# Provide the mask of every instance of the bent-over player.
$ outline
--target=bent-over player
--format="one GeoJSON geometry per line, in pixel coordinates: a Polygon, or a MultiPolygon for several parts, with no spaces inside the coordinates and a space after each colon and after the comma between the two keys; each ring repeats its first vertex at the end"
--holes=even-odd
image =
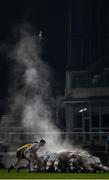
{"type": "Polygon", "coordinates": [[[28,163],[29,170],[30,172],[34,171],[34,164],[37,160],[38,163],[40,160],[39,155],[38,157],[37,152],[40,148],[41,147],[45,145],[46,141],[42,139],[41,138],[40,142],[30,143],[32,144],[26,144],[17,149],[16,156],[17,159],[15,164],[12,164],[8,170],[8,173],[11,169],[16,168],[17,172],[19,171],[20,167],[20,162],[23,158],[24,159],[28,160],[29,164],[28,163]]]}

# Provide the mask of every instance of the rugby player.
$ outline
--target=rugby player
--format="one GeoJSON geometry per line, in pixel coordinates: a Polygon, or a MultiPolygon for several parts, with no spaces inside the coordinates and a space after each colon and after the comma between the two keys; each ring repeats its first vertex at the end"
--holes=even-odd
{"type": "Polygon", "coordinates": [[[55,170],[54,163],[57,159],[58,157],[56,152],[49,152],[49,151],[44,155],[40,157],[40,158],[42,162],[42,171],[54,171],[55,170]]]}
{"type": "Polygon", "coordinates": [[[24,159],[28,160],[29,164],[28,165],[29,171],[32,172],[34,171],[34,163],[36,162],[40,162],[40,159],[38,155],[37,156],[37,152],[40,148],[41,147],[45,145],[46,141],[42,139],[41,138],[40,142],[36,142],[28,144],[26,144],[17,149],[16,156],[17,159],[15,164],[12,164],[8,170],[8,173],[11,169],[16,168],[16,169],[18,173],[20,168],[19,164],[20,166],[20,162],[23,158],[24,159]]]}

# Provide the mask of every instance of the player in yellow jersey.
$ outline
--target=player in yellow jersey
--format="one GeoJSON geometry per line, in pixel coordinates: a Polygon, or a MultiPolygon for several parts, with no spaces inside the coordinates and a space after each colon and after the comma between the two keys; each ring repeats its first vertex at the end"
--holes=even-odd
{"type": "Polygon", "coordinates": [[[12,164],[8,170],[8,173],[11,169],[16,168],[16,169],[18,173],[20,167],[19,164],[20,166],[20,162],[23,158],[24,159],[28,160],[29,164],[28,165],[30,171],[34,171],[34,166],[33,168],[34,164],[34,161],[39,161],[40,159],[37,154],[37,152],[40,148],[40,147],[44,146],[46,142],[44,141],[46,140],[41,139],[40,142],[30,143],[31,144],[26,144],[17,149],[16,156],[17,159],[15,164],[12,164]]]}

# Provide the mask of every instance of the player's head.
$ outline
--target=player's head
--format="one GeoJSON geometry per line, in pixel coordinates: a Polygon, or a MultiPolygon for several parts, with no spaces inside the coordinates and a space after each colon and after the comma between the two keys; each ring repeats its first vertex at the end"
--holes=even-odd
{"type": "Polygon", "coordinates": [[[40,146],[44,146],[46,142],[45,140],[41,139],[40,142],[40,146]]]}

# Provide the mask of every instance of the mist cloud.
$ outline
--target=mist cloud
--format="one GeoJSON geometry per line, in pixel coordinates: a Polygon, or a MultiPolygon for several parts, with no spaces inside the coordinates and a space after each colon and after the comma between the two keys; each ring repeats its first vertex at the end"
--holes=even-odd
{"type": "MultiPolygon", "coordinates": [[[[44,62],[41,58],[41,42],[39,38],[35,33],[34,28],[29,24],[25,24],[16,27],[15,31],[16,35],[15,37],[16,39],[14,44],[8,54],[9,59],[14,62],[14,67],[12,70],[12,74],[14,78],[14,87],[11,91],[11,103],[10,107],[11,111],[11,116],[15,122],[19,124],[25,131],[30,133],[34,132],[32,135],[32,141],[40,140],[40,138],[44,138],[47,141],[46,146],[46,150],[53,151],[59,151],[75,149],[72,145],[66,141],[61,139],[61,133],[54,123],[53,111],[55,110],[52,108],[56,106],[55,101],[52,95],[51,88],[51,84],[52,76],[50,68],[47,63],[44,62]]],[[[29,137],[28,135],[27,133],[27,137],[29,137]]]]}

